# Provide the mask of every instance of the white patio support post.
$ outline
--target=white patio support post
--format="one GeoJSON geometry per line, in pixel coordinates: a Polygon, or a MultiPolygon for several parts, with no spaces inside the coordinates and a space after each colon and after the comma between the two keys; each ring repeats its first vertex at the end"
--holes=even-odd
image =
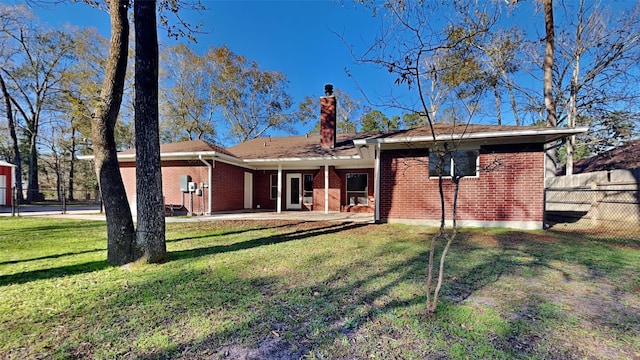
{"type": "Polygon", "coordinates": [[[381,160],[380,159],[380,150],[381,144],[377,142],[374,157],[375,155],[375,165],[374,172],[375,187],[374,191],[375,199],[375,212],[374,221],[379,223],[380,219],[380,195],[381,191],[380,186],[381,188],[380,164],[381,160]]]}
{"type": "Polygon", "coordinates": [[[324,198],[325,202],[324,211],[325,214],[328,214],[329,210],[329,168],[328,164],[325,164],[324,169],[324,186],[325,184],[324,198]]]}
{"type": "Polygon", "coordinates": [[[277,196],[277,203],[276,205],[277,213],[281,213],[282,211],[282,165],[278,164],[278,174],[277,179],[278,177],[277,196]]]}
{"type": "Polygon", "coordinates": [[[199,157],[200,161],[204,163],[208,168],[208,177],[207,200],[208,206],[207,215],[211,215],[212,213],[212,188],[213,190],[212,181],[212,177],[213,169],[215,166],[215,160],[212,159],[210,164],[207,160],[204,159],[202,155],[199,155],[199,157]]]}

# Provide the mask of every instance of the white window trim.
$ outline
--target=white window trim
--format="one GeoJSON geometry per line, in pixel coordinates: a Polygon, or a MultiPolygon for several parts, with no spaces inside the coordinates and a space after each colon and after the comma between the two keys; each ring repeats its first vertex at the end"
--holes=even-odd
{"type": "Polygon", "coordinates": [[[311,202],[309,203],[305,201],[305,191],[306,191],[304,187],[305,183],[305,179],[307,176],[311,176],[312,180],[312,184],[313,182],[313,174],[302,174],[302,181],[303,183],[302,190],[303,204],[306,205],[313,205],[313,187],[312,185],[311,194],[311,202]]]}
{"type": "Polygon", "coordinates": [[[278,174],[277,173],[275,174],[270,174],[270,186],[269,190],[270,196],[270,200],[277,200],[277,194],[278,192],[276,188],[276,197],[272,197],[273,193],[273,188],[278,186],[277,181],[278,174]],[[276,184],[273,184],[274,175],[276,178],[276,184]]]}

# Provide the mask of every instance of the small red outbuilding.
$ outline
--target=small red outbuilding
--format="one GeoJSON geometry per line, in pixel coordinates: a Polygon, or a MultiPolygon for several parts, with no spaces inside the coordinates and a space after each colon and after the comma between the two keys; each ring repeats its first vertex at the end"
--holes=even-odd
{"type": "Polygon", "coordinates": [[[15,177],[15,165],[0,160],[0,206],[11,206],[12,200],[11,192],[13,185],[15,177]]]}

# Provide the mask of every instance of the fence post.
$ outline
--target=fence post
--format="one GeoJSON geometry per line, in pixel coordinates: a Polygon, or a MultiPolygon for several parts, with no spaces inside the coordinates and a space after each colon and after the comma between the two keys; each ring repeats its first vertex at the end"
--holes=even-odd
{"type": "Polygon", "coordinates": [[[601,216],[600,212],[601,212],[600,206],[603,199],[604,199],[604,195],[602,195],[598,185],[596,182],[591,184],[591,209],[590,214],[591,212],[591,221],[593,226],[597,226],[600,222],[601,216]]]}

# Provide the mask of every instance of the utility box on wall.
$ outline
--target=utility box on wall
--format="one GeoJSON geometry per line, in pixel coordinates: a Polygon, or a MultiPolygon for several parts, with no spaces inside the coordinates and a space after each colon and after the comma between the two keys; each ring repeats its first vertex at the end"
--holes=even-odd
{"type": "Polygon", "coordinates": [[[186,193],[190,192],[189,185],[190,184],[192,180],[191,176],[187,175],[181,175],[180,178],[180,191],[184,193],[186,193]]]}

